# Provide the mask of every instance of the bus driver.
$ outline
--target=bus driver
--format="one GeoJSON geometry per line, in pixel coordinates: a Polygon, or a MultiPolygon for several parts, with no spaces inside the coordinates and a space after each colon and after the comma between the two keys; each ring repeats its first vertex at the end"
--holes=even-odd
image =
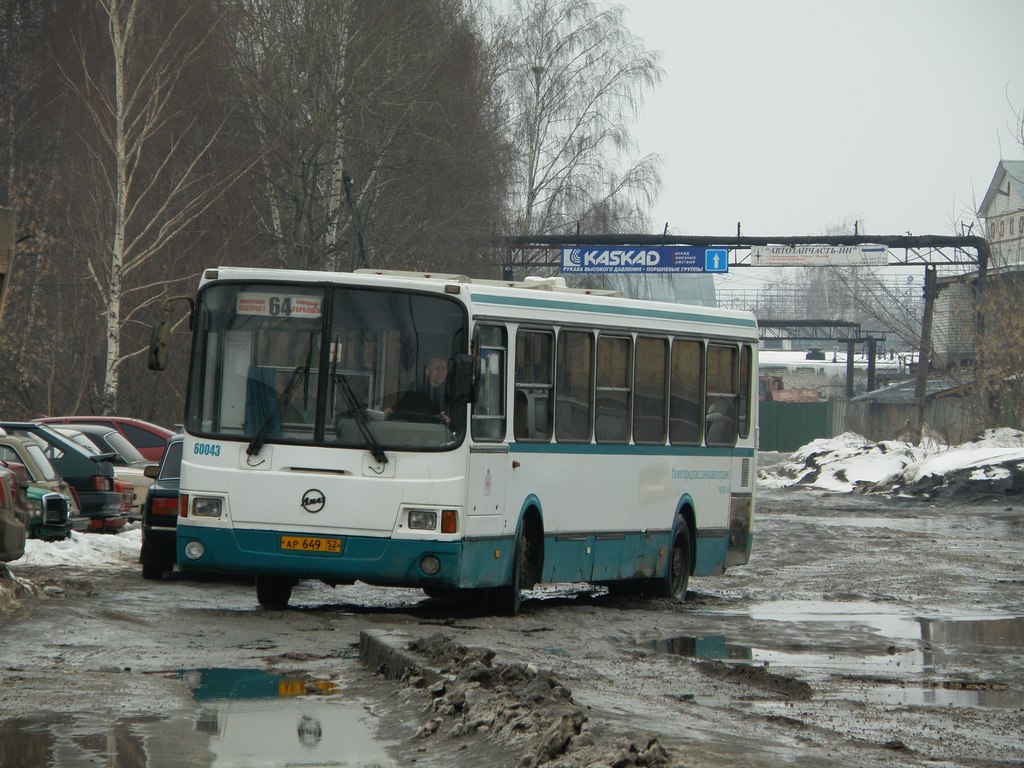
{"type": "Polygon", "coordinates": [[[412,414],[414,420],[416,415],[435,416],[449,426],[451,426],[451,420],[447,413],[447,388],[448,366],[447,359],[439,355],[434,355],[429,358],[424,370],[424,385],[422,389],[416,389],[406,392],[390,407],[384,410],[385,419],[402,418],[412,414]]]}

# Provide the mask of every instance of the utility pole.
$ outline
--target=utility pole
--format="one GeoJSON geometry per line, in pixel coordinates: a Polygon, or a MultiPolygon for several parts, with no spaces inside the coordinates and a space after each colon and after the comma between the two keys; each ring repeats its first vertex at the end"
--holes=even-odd
{"type": "Polygon", "coordinates": [[[928,371],[930,363],[930,354],[933,316],[934,312],[934,301],[938,294],[937,274],[935,265],[926,266],[923,295],[925,300],[918,360],[918,366],[915,387],[916,422],[913,426],[913,431],[917,445],[921,443],[927,389],[928,371]]]}

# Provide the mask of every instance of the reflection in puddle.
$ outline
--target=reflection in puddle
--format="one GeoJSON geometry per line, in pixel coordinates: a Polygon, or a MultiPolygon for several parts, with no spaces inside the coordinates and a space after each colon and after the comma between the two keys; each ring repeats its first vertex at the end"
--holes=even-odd
{"type": "Polygon", "coordinates": [[[63,768],[272,768],[287,766],[346,766],[350,768],[392,768],[395,764],[385,754],[383,744],[373,740],[362,701],[341,696],[336,682],[297,674],[277,675],[254,669],[199,669],[162,676],[185,681],[201,709],[194,719],[193,708],[162,716],[152,715],[124,716],[105,723],[84,715],[64,713],[43,713],[30,717],[0,719],[0,768],[34,768],[54,765],[63,768]]]}
{"type": "Polygon", "coordinates": [[[95,768],[99,766],[115,766],[119,768],[179,768],[208,765],[208,752],[198,739],[190,739],[190,733],[178,731],[169,719],[157,716],[131,716],[118,718],[99,727],[90,719],[67,713],[40,713],[34,716],[0,721],[0,768],[41,768],[45,766],[60,766],[64,768],[95,768]]]}
{"type": "MultiPolygon", "coordinates": [[[[879,655],[804,651],[779,651],[727,642],[724,635],[685,636],[653,641],[647,646],[653,652],[703,659],[849,674],[868,678],[883,671],[917,674],[934,672],[939,661],[966,652],[973,654],[1006,654],[1024,646],[1024,617],[933,619],[909,618],[885,607],[866,603],[805,603],[797,601],[784,601],[756,607],[749,615],[754,619],[805,623],[818,622],[834,628],[866,628],[890,638],[919,641],[922,650],[898,651],[879,655]]],[[[872,685],[865,697],[875,703],[1001,707],[1019,707],[1024,705],[1024,695],[995,684],[947,682],[937,685],[926,683],[915,685],[872,685]]]]}
{"type": "Polygon", "coordinates": [[[209,748],[214,757],[210,767],[304,765],[379,768],[393,765],[367,727],[365,710],[359,703],[332,697],[339,689],[332,681],[296,675],[275,675],[256,669],[201,669],[181,672],[177,675],[188,684],[196,701],[203,704],[195,729],[210,735],[209,748]]]}

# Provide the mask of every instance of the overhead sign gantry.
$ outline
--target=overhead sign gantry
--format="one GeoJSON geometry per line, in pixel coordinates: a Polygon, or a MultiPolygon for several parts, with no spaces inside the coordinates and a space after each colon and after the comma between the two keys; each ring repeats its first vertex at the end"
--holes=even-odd
{"type": "MultiPolygon", "coordinates": [[[[980,236],[902,235],[845,235],[756,237],[742,236],[676,236],[641,234],[578,234],[571,235],[518,235],[498,239],[495,244],[505,251],[502,263],[503,279],[514,279],[515,268],[562,268],[565,253],[594,252],[607,254],[605,269],[586,270],[582,268],[568,271],[643,272],[648,270],[611,268],[611,252],[629,250],[661,253],[661,249],[720,255],[723,251],[727,254],[722,271],[745,267],[868,266],[905,266],[920,265],[925,267],[925,304],[919,353],[918,376],[915,389],[918,413],[917,428],[921,425],[926,390],[934,299],[937,295],[937,268],[961,266],[976,271],[974,285],[977,293],[983,292],[991,257],[989,243],[980,236]]],[[[975,311],[975,325],[979,338],[984,332],[983,313],[975,311]]],[[[651,271],[676,272],[708,272],[706,260],[703,269],[664,269],[651,271]]],[[[693,267],[700,262],[694,256],[693,267]]]]}

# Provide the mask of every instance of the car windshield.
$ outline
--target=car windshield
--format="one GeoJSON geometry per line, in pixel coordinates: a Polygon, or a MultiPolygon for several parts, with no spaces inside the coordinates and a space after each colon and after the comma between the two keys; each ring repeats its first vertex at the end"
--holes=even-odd
{"type": "Polygon", "coordinates": [[[182,442],[178,440],[168,445],[159,471],[159,480],[175,479],[179,479],[182,456],[182,442]]]}

